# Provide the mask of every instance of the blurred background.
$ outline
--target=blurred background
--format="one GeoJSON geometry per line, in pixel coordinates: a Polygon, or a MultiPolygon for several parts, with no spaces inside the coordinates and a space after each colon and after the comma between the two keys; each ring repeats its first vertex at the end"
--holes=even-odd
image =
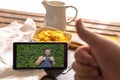
{"type": "MultiPolygon", "coordinates": [[[[77,17],[82,18],[90,19],[99,20],[111,22],[113,21],[116,22],[120,22],[120,12],[119,7],[120,9],[119,0],[60,0],[58,1],[62,1],[66,3],[66,5],[71,5],[75,6],[78,10],[79,12],[77,17]]],[[[7,9],[17,10],[22,11],[32,12],[39,13],[45,13],[45,10],[42,4],[40,3],[44,0],[0,0],[0,8],[7,9]]],[[[74,16],[75,12],[75,11],[71,9],[67,9],[66,12],[67,12],[67,16],[74,16]]]]}

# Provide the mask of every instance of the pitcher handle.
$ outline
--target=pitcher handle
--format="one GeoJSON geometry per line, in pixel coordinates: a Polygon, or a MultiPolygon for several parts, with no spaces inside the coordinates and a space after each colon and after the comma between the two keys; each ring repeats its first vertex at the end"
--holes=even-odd
{"type": "Polygon", "coordinates": [[[74,21],[78,14],[78,11],[76,7],[72,6],[66,6],[66,8],[71,8],[75,9],[75,13],[76,11],[75,15],[71,20],[67,21],[67,24],[72,22],[73,21],[74,21]]]}

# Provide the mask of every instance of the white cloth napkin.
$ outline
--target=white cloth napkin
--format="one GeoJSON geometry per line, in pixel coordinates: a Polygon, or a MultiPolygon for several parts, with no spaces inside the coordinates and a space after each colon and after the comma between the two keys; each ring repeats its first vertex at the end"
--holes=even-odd
{"type": "Polygon", "coordinates": [[[35,78],[36,74],[37,74],[36,71],[37,70],[29,70],[31,71],[25,70],[17,71],[12,69],[13,63],[13,42],[28,42],[30,41],[30,37],[33,32],[34,30],[35,32],[36,27],[35,23],[32,19],[28,18],[25,22],[24,24],[21,24],[16,21],[13,22],[7,26],[0,28],[0,80],[34,80],[38,80],[37,78],[35,79],[36,78],[33,79],[33,75],[35,78]]]}

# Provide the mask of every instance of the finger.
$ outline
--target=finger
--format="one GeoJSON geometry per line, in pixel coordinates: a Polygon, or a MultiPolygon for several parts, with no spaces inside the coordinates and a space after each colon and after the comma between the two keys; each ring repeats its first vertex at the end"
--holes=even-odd
{"type": "Polygon", "coordinates": [[[99,75],[98,69],[94,67],[88,66],[81,64],[77,63],[79,62],[74,62],[73,64],[73,68],[77,75],[84,77],[95,77],[99,75]]]}
{"type": "Polygon", "coordinates": [[[84,77],[78,76],[80,75],[75,74],[74,78],[76,79],[74,80],[103,80],[101,76],[97,76],[96,78],[84,77]]]}
{"type": "Polygon", "coordinates": [[[93,80],[103,80],[102,77],[103,76],[98,76],[93,80]]]}
{"type": "Polygon", "coordinates": [[[75,74],[74,78],[76,79],[74,80],[93,80],[93,78],[86,77],[82,77],[76,74],[75,74]]]}
{"type": "Polygon", "coordinates": [[[75,27],[76,27],[77,32],[80,38],[90,45],[91,47],[95,47],[100,44],[101,44],[101,39],[103,39],[99,36],[91,32],[84,28],[85,27],[81,19],[79,19],[76,23],[75,27]]]}
{"type": "Polygon", "coordinates": [[[89,44],[87,45],[91,45],[89,46],[96,50],[100,53],[100,52],[103,53],[102,51],[106,51],[113,52],[113,49],[117,50],[114,48],[118,48],[116,49],[120,48],[120,45],[116,42],[114,42],[110,40],[103,38],[96,34],[93,34],[95,33],[88,31],[90,30],[85,29],[85,27],[82,20],[80,18],[76,23],[75,28],[76,26],[77,33],[81,39],[85,41],[87,43],[89,44]]]}
{"type": "Polygon", "coordinates": [[[98,67],[98,66],[95,59],[91,53],[90,52],[89,48],[86,46],[82,47],[79,47],[75,52],[75,57],[76,61],[77,61],[82,64],[90,65],[91,66],[98,67]]]}

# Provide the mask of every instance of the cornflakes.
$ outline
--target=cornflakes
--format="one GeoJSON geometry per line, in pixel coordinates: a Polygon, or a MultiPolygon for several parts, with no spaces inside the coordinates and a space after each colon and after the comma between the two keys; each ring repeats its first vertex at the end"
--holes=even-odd
{"type": "Polygon", "coordinates": [[[55,30],[47,30],[39,32],[35,37],[34,35],[34,40],[38,42],[49,42],[53,41],[64,42],[68,42],[68,38],[66,37],[62,31],[58,30],[54,31],[55,30]]]}

